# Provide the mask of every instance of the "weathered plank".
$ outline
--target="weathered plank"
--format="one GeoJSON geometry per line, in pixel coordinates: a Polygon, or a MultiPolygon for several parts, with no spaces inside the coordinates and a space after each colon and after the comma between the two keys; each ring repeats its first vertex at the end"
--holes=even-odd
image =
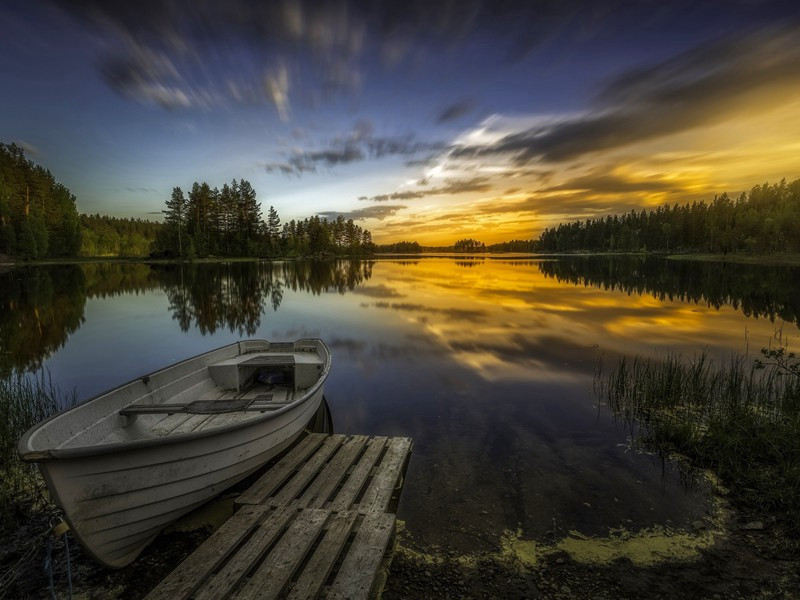
{"type": "Polygon", "coordinates": [[[332,584],[325,597],[331,599],[351,600],[368,599],[385,553],[394,531],[396,517],[392,514],[380,512],[371,512],[366,514],[359,528],[355,538],[332,584]]]}
{"type": "Polygon", "coordinates": [[[291,476],[298,466],[326,440],[328,436],[321,434],[310,434],[305,438],[285,456],[268,470],[259,480],[235,501],[235,506],[250,504],[261,504],[287,479],[291,476]]]}
{"type": "Polygon", "coordinates": [[[342,488],[333,500],[330,508],[335,511],[348,510],[361,490],[381,452],[386,444],[387,438],[380,436],[371,439],[367,449],[352,472],[342,488]]]}
{"type": "Polygon", "coordinates": [[[253,574],[235,598],[243,600],[267,600],[277,598],[291,578],[293,574],[319,534],[330,514],[329,510],[313,509],[302,510],[277,544],[253,574]]]}
{"type": "Polygon", "coordinates": [[[367,436],[357,435],[346,441],[326,467],[303,494],[297,503],[302,507],[314,507],[322,508],[328,499],[342,480],[367,441],[367,436]]]}
{"type": "Polygon", "coordinates": [[[207,574],[216,570],[229,555],[250,532],[257,527],[263,516],[269,511],[268,507],[253,505],[241,509],[226,522],[162,581],[160,585],[149,593],[145,600],[185,600],[200,586],[207,574]]]}
{"type": "Polygon", "coordinates": [[[286,600],[304,600],[317,597],[336,562],[351,532],[358,515],[357,511],[344,511],[335,514],[325,535],[298,579],[292,587],[286,600]]]}
{"type": "Polygon", "coordinates": [[[191,432],[202,426],[204,422],[213,418],[213,415],[192,415],[192,416],[170,432],[170,435],[178,435],[191,432]]]}
{"type": "Polygon", "coordinates": [[[370,511],[384,511],[388,508],[389,502],[402,472],[403,466],[411,448],[411,440],[407,438],[391,438],[386,453],[379,465],[376,473],[359,503],[359,510],[363,512],[370,511]]]}
{"type": "Polygon", "coordinates": [[[269,546],[276,540],[287,524],[297,513],[294,508],[281,507],[275,510],[268,517],[254,532],[250,538],[225,565],[220,572],[209,579],[198,591],[196,600],[213,600],[229,596],[231,592],[242,580],[246,574],[264,555],[269,546]]]}
{"type": "Polygon", "coordinates": [[[332,435],[327,438],[323,444],[314,454],[293,476],[288,482],[269,502],[274,506],[281,506],[286,505],[296,499],[297,496],[318,472],[329,458],[341,444],[345,440],[346,436],[342,435],[332,435]]]}

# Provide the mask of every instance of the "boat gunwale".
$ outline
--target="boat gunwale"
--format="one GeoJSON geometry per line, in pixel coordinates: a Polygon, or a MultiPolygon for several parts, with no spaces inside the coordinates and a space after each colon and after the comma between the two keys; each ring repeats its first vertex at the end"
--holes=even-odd
{"type": "Polygon", "coordinates": [[[155,375],[161,372],[198,359],[206,355],[236,346],[240,347],[238,356],[259,352],[242,352],[242,342],[264,342],[268,344],[279,343],[261,339],[242,340],[204,352],[143,375],[134,378],[129,381],[102,392],[80,403],[58,412],[30,428],[18,441],[18,453],[21,460],[28,462],[45,462],[55,459],[68,459],[118,453],[160,446],[182,443],[219,435],[258,425],[281,416],[297,408],[313,397],[324,384],[330,372],[332,360],[330,351],[324,341],[318,338],[302,338],[292,342],[296,345],[301,342],[312,341],[321,344],[327,354],[327,359],[317,381],[297,400],[275,411],[266,412],[262,415],[216,428],[205,429],[174,436],[169,436],[70,448],[57,448],[46,450],[34,449],[30,447],[30,438],[38,431],[56,419],[91,402],[97,401],[118,389],[155,375]]]}

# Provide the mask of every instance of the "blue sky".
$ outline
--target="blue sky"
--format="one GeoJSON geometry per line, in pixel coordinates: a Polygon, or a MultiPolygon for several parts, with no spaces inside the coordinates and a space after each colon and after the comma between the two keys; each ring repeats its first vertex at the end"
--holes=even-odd
{"type": "Polygon", "coordinates": [[[796,140],[800,131],[799,9],[786,2],[494,2],[267,2],[117,2],[65,1],[35,3],[7,2],[0,9],[4,32],[0,44],[0,142],[17,142],[77,195],[79,211],[157,219],[172,188],[204,180],[217,187],[234,178],[251,180],[264,210],[274,204],[283,219],[344,213],[372,231],[377,242],[411,239],[444,244],[469,235],[489,242],[536,235],[542,227],[564,220],[738,192],[765,180],[800,177],[796,140]]]}

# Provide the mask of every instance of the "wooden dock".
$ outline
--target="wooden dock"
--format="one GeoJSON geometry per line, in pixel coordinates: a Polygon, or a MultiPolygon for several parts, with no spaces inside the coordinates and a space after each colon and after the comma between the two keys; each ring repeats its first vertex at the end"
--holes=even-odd
{"type": "Polygon", "coordinates": [[[223,598],[257,599],[365,599],[377,597],[382,589],[393,550],[396,515],[394,515],[411,449],[411,439],[403,438],[310,434],[304,438],[235,501],[236,513],[146,596],[146,600],[207,600],[223,598]]]}

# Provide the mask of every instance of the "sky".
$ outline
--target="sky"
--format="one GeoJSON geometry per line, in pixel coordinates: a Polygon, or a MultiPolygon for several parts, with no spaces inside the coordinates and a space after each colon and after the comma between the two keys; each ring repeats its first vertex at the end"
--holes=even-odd
{"type": "Polygon", "coordinates": [[[164,203],[176,185],[187,191],[195,180],[218,186],[243,177],[255,187],[263,212],[274,205],[283,221],[312,216],[354,218],[379,244],[411,239],[427,245],[447,245],[467,237],[487,243],[536,237],[543,228],[567,221],[712,198],[723,191],[737,195],[757,184],[800,178],[800,4],[765,0],[685,1],[469,0],[215,2],[69,0],[0,0],[0,142],[17,144],[75,194],[80,212],[160,220],[164,203]]]}

